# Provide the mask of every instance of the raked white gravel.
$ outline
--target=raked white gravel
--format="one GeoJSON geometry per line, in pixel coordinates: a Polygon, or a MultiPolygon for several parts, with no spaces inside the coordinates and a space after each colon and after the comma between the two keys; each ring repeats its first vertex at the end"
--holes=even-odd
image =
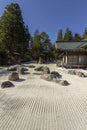
{"type": "MultiPolygon", "coordinates": [[[[70,75],[66,73],[65,74],[65,69],[58,69],[55,64],[44,65],[49,66],[51,71],[55,70],[62,74],[62,79],[66,80],[71,84],[68,86],[62,86],[54,82],[51,82],[40,79],[40,75],[33,75],[34,70],[33,68],[29,69],[30,74],[20,75],[21,80],[17,81],[14,81],[15,87],[11,88],[1,89],[1,86],[0,89],[0,130],[87,130],[87,77],[83,78],[76,76],[70,75]]],[[[4,75],[0,77],[0,86],[3,81],[4,81],[8,79],[8,75],[4,75]]],[[[37,66],[41,66],[42,65],[36,64],[33,65],[37,66]]]]}

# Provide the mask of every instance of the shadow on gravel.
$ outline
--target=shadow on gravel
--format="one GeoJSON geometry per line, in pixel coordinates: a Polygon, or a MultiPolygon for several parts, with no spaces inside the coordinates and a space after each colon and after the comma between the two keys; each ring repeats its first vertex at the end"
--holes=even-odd
{"type": "Polygon", "coordinates": [[[21,78],[15,81],[16,82],[22,82],[26,80],[21,78]]]}
{"type": "Polygon", "coordinates": [[[33,72],[35,73],[31,73],[34,75],[41,75],[41,73],[33,72]]]}
{"type": "Polygon", "coordinates": [[[30,72],[26,72],[23,74],[32,74],[30,72]]]}

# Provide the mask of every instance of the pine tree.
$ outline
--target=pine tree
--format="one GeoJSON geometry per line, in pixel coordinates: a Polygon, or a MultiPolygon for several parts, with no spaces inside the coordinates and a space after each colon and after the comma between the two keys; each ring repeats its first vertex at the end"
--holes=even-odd
{"type": "Polygon", "coordinates": [[[58,32],[57,41],[63,41],[63,37],[62,30],[61,28],[58,32]]]}
{"type": "Polygon", "coordinates": [[[83,35],[83,39],[86,39],[87,37],[87,28],[85,28],[83,35]]]}
{"type": "Polygon", "coordinates": [[[75,33],[74,37],[74,41],[81,41],[81,36],[77,33],[75,33]]]}
{"type": "Polygon", "coordinates": [[[64,41],[73,41],[73,37],[72,33],[69,28],[67,28],[64,36],[64,41]]]}
{"type": "Polygon", "coordinates": [[[47,32],[43,32],[40,34],[41,38],[41,43],[43,47],[43,50],[50,50],[51,46],[51,44],[48,34],[45,33],[47,32]]]}
{"type": "Polygon", "coordinates": [[[41,46],[40,35],[38,30],[37,30],[34,32],[34,36],[32,38],[32,50],[31,54],[34,59],[37,60],[38,60],[38,58],[41,52],[41,46]]]}
{"type": "Polygon", "coordinates": [[[34,46],[38,49],[42,48],[41,47],[40,35],[38,30],[37,29],[34,33],[34,39],[33,37],[34,46]]]}
{"type": "Polygon", "coordinates": [[[3,14],[0,21],[0,36],[1,40],[0,43],[1,47],[8,51],[15,50],[21,54],[24,55],[25,52],[26,54],[26,51],[30,37],[29,30],[28,31],[28,26],[25,26],[22,16],[21,10],[18,4],[16,3],[12,3],[9,5],[7,5],[3,14]]]}

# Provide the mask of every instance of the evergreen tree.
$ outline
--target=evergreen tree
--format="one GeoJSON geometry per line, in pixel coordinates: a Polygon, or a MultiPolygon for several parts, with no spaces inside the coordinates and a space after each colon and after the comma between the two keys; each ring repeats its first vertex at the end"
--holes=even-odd
{"type": "Polygon", "coordinates": [[[38,58],[41,52],[41,46],[40,35],[38,30],[37,29],[34,33],[34,37],[32,39],[32,53],[31,51],[32,57],[36,60],[38,60],[38,58]]]}
{"type": "Polygon", "coordinates": [[[50,50],[51,46],[51,44],[48,34],[45,33],[47,32],[43,32],[40,34],[41,38],[41,43],[44,51],[45,50],[50,50]]]}
{"type": "Polygon", "coordinates": [[[64,41],[73,41],[73,37],[72,33],[69,28],[67,28],[64,36],[64,41]]]}
{"type": "Polygon", "coordinates": [[[26,53],[26,49],[27,49],[30,37],[29,30],[28,31],[28,26],[25,26],[22,16],[22,15],[19,5],[16,3],[11,3],[10,5],[6,6],[5,10],[1,18],[0,23],[0,43],[1,47],[8,51],[15,50],[21,54],[24,55],[26,53]]]}
{"type": "Polygon", "coordinates": [[[41,40],[42,48],[43,52],[41,53],[44,53],[44,60],[46,61],[50,61],[51,59],[51,45],[52,47],[48,34],[45,32],[43,32],[39,35],[41,36],[41,40]]]}
{"type": "Polygon", "coordinates": [[[74,37],[74,41],[81,41],[81,36],[77,33],[75,33],[74,37]]]}
{"type": "Polygon", "coordinates": [[[87,28],[85,28],[83,35],[83,39],[86,39],[87,37],[87,28]]]}
{"type": "Polygon", "coordinates": [[[49,38],[49,36],[44,32],[43,31],[40,35],[38,30],[36,30],[34,34],[33,41],[33,46],[32,50],[34,58],[37,59],[38,59],[38,58],[42,53],[43,55],[43,51],[45,51],[46,49],[46,51],[50,49],[51,48],[51,44],[49,38]]]}
{"type": "Polygon", "coordinates": [[[34,41],[34,46],[38,49],[42,48],[41,47],[40,35],[38,30],[36,30],[34,34],[33,43],[34,41]]]}
{"type": "Polygon", "coordinates": [[[63,41],[63,37],[62,30],[61,28],[58,32],[57,41],[63,41]]]}
{"type": "Polygon", "coordinates": [[[34,38],[35,37],[39,35],[39,30],[37,30],[39,29],[35,30],[34,34],[34,38]]]}

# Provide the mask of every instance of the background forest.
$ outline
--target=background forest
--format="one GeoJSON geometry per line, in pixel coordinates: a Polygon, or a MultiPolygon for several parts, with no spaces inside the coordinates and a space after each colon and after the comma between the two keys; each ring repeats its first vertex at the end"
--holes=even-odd
{"type": "MultiPolygon", "coordinates": [[[[57,59],[57,51],[55,48],[54,43],[51,43],[51,40],[48,35],[46,31],[45,33],[44,31],[40,33],[39,30],[35,30],[34,35],[35,36],[31,36],[30,32],[29,31],[29,27],[26,25],[25,24],[22,16],[22,12],[19,5],[16,3],[12,3],[9,5],[7,5],[4,11],[4,12],[0,18],[0,65],[11,64],[13,64],[14,63],[11,57],[12,57],[11,55],[12,53],[10,52],[15,52],[19,54],[20,54],[21,61],[29,61],[34,60],[38,61],[40,56],[45,58],[45,61],[53,61],[57,59]]],[[[67,27],[64,33],[63,33],[62,29],[59,29],[58,32],[57,36],[55,39],[55,41],[80,41],[87,38],[87,28],[85,28],[82,36],[78,33],[73,34],[71,30],[67,27]]]]}

